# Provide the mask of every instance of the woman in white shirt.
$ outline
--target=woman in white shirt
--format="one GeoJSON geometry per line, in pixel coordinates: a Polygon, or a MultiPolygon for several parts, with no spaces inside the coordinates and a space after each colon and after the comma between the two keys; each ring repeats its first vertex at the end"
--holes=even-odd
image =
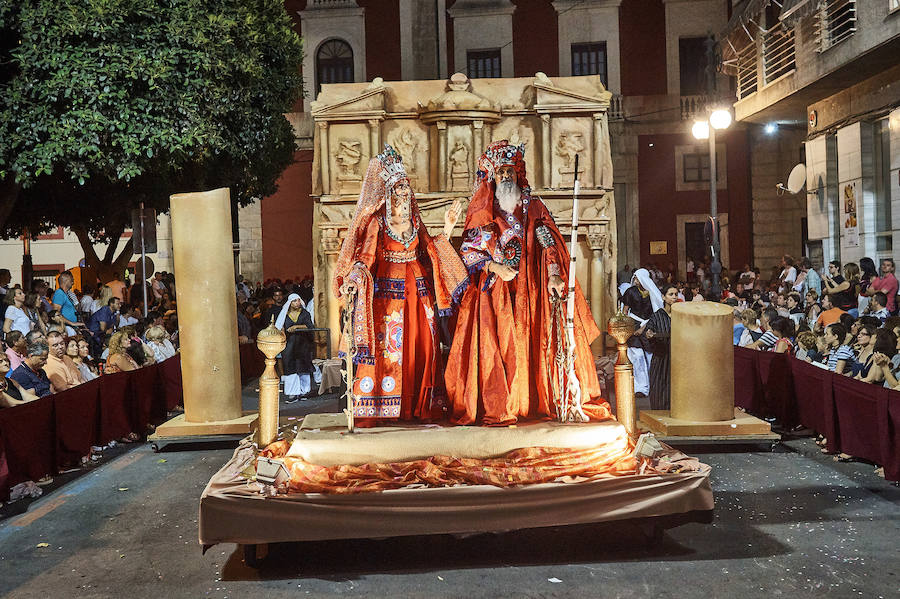
{"type": "Polygon", "coordinates": [[[20,288],[15,288],[7,293],[6,299],[8,306],[5,313],[5,319],[3,325],[3,333],[8,333],[12,330],[20,331],[24,336],[32,330],[33,324],[24,308],[25,292],[20,288]]]}
{"type": "Polygon", "coordinates": [[[158,363],[175,355],[176,351],[168,336],[166,330],[162,326],[156,325],[149,328],[144,335],[148,346],[153,350],[156,361],[158,363]]]}

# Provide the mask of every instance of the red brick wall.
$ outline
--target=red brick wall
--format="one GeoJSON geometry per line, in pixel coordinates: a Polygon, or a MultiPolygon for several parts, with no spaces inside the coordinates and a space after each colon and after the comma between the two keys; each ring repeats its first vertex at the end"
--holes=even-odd
{"type": "Polygon", "coordinates": [[[366,70],[364,80],[370,81],[376,77],[382,77],[385,81],[401,80],[401,58],[399,0],[357,0],[358,6],[365,8],[366,70]]]}
{"type": "Polygon", "coordinates": [[[513,39],[514,77],[531,77],[540,70],[550,76],[559,76],[559,70],[557,13],[549,0],[512,0],[516,7],[512,17],[513,39]]]}
{"type": "Polygon", "coordinates": [[[278,182],[279,190],[272,196],[266,198],[262,201],[261,208],[263,263],[263,278],[295,278],[312,274],[313,249],[312,244],[313,203],[310,197],[311,185],[313,152],[309,150],[295,152],[295,162],[283,172],[278,182]]]}
{"type": "Polygon", "coordinates": [[[620,9],[620,54],[621,86],[623,95],[663,95],[667,93],[665,12],[663,0],[623,0],[620,9]]]}
{"type": "MultiPolygon", "coordinates": [[[[675,192],[676,171],[674,153],[675,146],[698,143],[688,132],[682,135],[639,135],[638,157],[640,244],[641,265],[651,261],[661,265],[677,261],[677,232],[676,215],[681,214],[709,214],[709,190],[675,192]],[[650,241],[668,241],[668,255],[649,255],[650,241]]],[[[729,216],[729,258],[727,268],[733,269],[751,261],[751,199],[750,195],[748,139],[745,130],[732,130],[718,139],[727,146],[727,189],[719,188],[717,198],[719,212],[727,212],[729,216]]]]}

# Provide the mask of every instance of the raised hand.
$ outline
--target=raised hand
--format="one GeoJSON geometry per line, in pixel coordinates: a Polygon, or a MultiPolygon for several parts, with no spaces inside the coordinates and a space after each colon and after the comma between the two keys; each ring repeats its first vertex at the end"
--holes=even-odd
{"type": "Polygon", "coordinates": [[[555,296],[560,299],[564,298],[566,294],[566,286],[560,275],[550,275],[548,282],[548,291],[551,296],[555,296]]]}
{"type": "Polygon", "coordinates": [[[452,233],[462,211],[462,198],[456,198],[450,207],[445,213],[444,218],[444,233],[448,239],[452,236],[452,233]]]}

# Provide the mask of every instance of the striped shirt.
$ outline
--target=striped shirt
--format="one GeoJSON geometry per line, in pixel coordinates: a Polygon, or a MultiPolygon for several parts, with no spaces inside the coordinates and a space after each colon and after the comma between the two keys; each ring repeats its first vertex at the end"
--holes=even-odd
{"type": "Polygon", "coordinates": [[[771,330],[767,330],[760,338],[758,341],[762,349],[770,350],[773,349],[777,342],[778,338],[771,330]]]}
{"type": "Polygon", "coordinates": [[[827,366],[830,371],[835,371],[838,361],[843,360],[847,363],[856,359],[851,348],[846,345],[842,345],[831,352],[828,358],[827,366]]]}

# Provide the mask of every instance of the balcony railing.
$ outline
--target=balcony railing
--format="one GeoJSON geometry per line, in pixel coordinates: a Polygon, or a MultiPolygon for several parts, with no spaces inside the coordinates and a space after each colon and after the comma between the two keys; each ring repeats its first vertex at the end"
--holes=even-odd
{"type": "Polygon", "coordinates": [[[622,120],[624,117],[623,106],[622,104],[623,100],[621,95],[613,94],[610,99],[610,106],[607,112],[608,118],[612,120],[622,120]]]}
{"type": "Polygon", "coordinates": [[[763,84],[767,85],[777,79],[795,70],[795,34],[793,28],[785,28],[781,23],[762,36],[761,48],[763,56],[763,84]]]}
{"type": "Polygon", "coordinates": [[[742,99],[756,92],[758,88],[758,58],[757,47],[755,43],[750,43],[738,52],[734,60],[736,71],[737,93],[738,99],[742,99]]]}
{"type": "Polygon", "coordinates": [[[815,31],[818,51],[823,52],[855,34],[857,21],[855,0],[825,0],[816,14],[815,21],[815,31]]]}

